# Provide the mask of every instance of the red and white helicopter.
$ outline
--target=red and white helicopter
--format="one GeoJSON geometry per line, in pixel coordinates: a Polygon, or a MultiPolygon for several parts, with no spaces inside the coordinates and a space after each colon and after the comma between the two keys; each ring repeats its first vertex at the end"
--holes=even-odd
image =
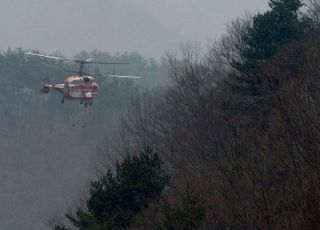
{"type": "MultiPolygon", "coordinates": [[[[93,61],[92,59],[80,60],[75,60],[59,57],[44,55],[42,54],[32,53],[29,52],[25,54],[39,57],[65,61],[68,62],[74,62],[80,64],[80,69],[76,75],[67,77],[62,83],[52,84],[49,83],[49,79],[47,78],[43,80],[42,85],[41,91],[46,94],[50,92],[50,88],[62,94],[63,96],[61,103],[63,104],[65,99],[72,100],[80,100],[80,104],[88,105],[92,105],[93,99],[97,97],[99,93],[99,87],[95,80],[93,76],[94,74],[90,74],[91,76],[83,72],[84,65],[87,64],[128,64],[130,63],[118,62],[107,62],[93,61]]],[[[95,74],[95,75],[99,76],[121,78],[131,78],[136,79],[141,77],[130,76],[112,75],[106,75],[98,74],[100,75],[95,74]]]]}

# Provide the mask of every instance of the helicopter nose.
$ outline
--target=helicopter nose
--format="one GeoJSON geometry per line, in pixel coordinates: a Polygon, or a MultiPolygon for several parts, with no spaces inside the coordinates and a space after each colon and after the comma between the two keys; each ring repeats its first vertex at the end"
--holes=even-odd
{"type": "Polygon", "coordinates": [[[99,91],[99,87],[97,83],[93,82],[95,83],[92,84],[93,90],[94,91],[98,92],[99,91]]]}

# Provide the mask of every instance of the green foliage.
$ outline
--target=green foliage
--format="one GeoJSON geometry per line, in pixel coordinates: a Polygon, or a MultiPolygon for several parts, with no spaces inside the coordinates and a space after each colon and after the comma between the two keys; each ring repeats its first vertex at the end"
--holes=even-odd
{"type": "Polygon", "coordinates": [[[303,33],[303,25],[300,21],[298,17],[298,11],[302,4],[300,0],[271,0],[269,4],[272,9],[263,14],[259,14],[254,17],[252,27],[248,28],[248,30],[245,36],[245,41],[247,45],[243,51],[242,56],[249,61],[252,60],[260,60],[267,59],[273,56],[274,54],[281,45],[285,44],[294,39],[300,38],[303,33]]]}
{"type": "Polygon", "coordinates": [[[270,8],[271,8],[277,12],[285,11],[287,13],[289,12],[294,13],[296,14],[299,9],[299,8],[303,6],[303,4],[301,0],[270,0],[269,3],[270,8]]]}
{"type": "Polygon", "coordinates": [[[161,230],[165,229],[170,230],[181,229],[185,230],[198,229],[201,224],[205,219],[205,207],[204,203],[201,199],[198,194],[197,194],[188,186],[185,191],[182,198],[182,207],[175,208],[166,201],[162,207],[162,212],[164,216],[162,223],[155,225],[155,229],[161,230]]]}
{"type": "Polygon", "coordinates": [[[158,198],[168,182],[168,175],[161,169],[162,162],[158,154],[147,148],[144,152],[140,152],[138,156],[127,156],[122,163],[117,164],[116,169],[116,175],[114,176],[111,170],[99,180],[91,183],[90,199],[87,202],[88,211],[78,210],[75,218],[67,214],[67,218],[79,229],[111,229],[117,227],[124,227],[129,226],[134,216],[147,206],[148,202],[153,199],[158,198]]]}
{"type": "Polygon", "coordinates": [[[281,46],[302,37],[306,24],[298,18],[298,10],[302,7],[302,2],[299,0],[270,0],[269,5],[271,9],[263,14],[257,14],[253,19],[252,24],[246,30],[244,34],[243,40],[245,44],[240,51],[242,61],[233,63],[233,66],[241,73],[236,78],[240,84],[240,89],[241,93],[253,96],[261,95],[260,87],[263,80],[261,74],[260,68],[263,61],[271,58],[281,46]]]}

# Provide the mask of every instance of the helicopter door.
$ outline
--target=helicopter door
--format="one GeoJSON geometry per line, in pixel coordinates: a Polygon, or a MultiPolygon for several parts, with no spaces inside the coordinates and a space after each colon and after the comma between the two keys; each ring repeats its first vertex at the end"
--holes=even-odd
{"type": "Polygon", "coordinates": [[[75,95],[76,91],[76,86],[74,85],[70,85],[69,88],[69,94],[73,96],[76,96],[76,93],[75,95]]]}
{"type": "Polygon", "coordinates": [[[84,82],[85,83],[89,83],[90,81],[91,80],[87,77],[85,77],[83,78],[84,82]]]}
{"type": "Polygon", "coordinates": [[[64,93],[68,93],[69,91],[69,85],[68,84],[64,84],[64,88],[63,89],[64,93]]]}

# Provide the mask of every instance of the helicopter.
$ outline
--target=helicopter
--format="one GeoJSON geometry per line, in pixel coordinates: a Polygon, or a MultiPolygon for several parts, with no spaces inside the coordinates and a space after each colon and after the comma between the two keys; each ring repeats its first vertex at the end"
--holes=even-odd
{"type": "MultiPolygon", "coordinates": [[[[28,52],[25,54],[37,57],[76,63],[80,65],[79,70],[76,74],[68,77],[63,82],[54,84],[50,84],[48,77],[42,80],[41,87],[41,92],[47,94],[50,92],[50,89],[54,90],[62,94],[62,98],[61,103],[65,103],[65,99],[70,100],[80,100],[80,104],[84,104],[85,106],[92,105],[92,101],[98,96],[100,89],[96,81],[94,76],[98,76],[118,78],[126,78],[137,79],[141,77],[131,76],[112,75],[94,74],[87,74],[83,71],[84,65],[89,64],[96,64],[115,65],[130,64],[123,62],[105,62],[95,61],[91,58],[84,60],[77,60],[60,57],[46,55],[42,54],[28,52]]],[[[56,66],[46,65],[57,68],[56,66]]]]}

